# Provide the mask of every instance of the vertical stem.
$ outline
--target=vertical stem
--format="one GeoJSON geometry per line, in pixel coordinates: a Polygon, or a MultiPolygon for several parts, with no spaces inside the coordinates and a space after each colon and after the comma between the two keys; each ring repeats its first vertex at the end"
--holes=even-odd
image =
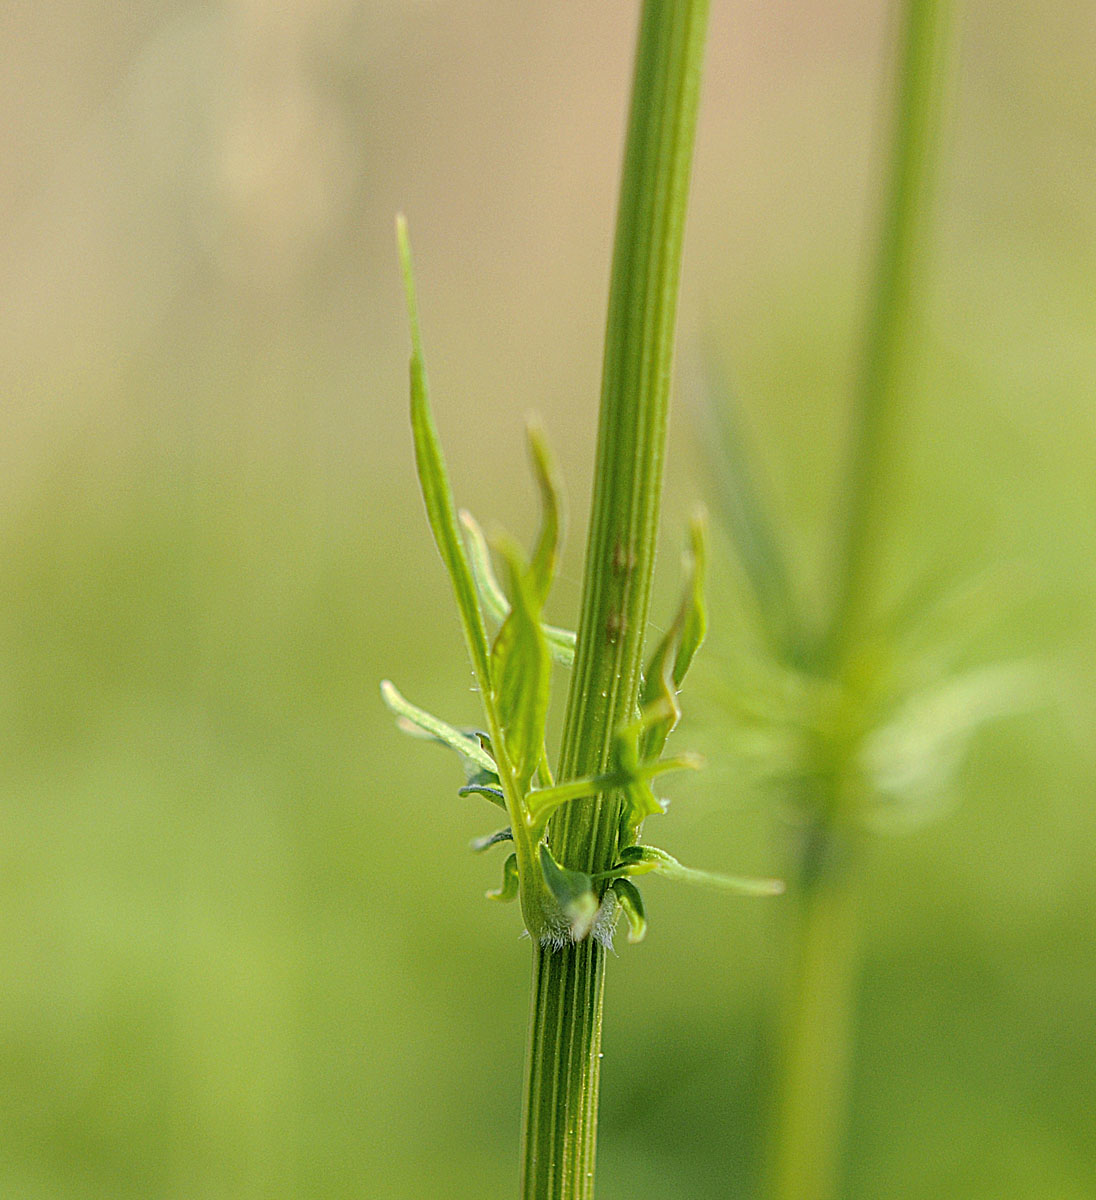
{"type": "MultiPolygon", "coordinates": [[[[859,379],[854,401],[852,437],[843,510],[834,557],[836,568],[833,607],[824,639],[822,669],[850,689],[857,644],[863,635],[883,531],[885,486],[895,464],[895,428],[909,373],[909,356],[917,321],[916,289],[926,253],[931,198],[946,92],[951,0],[906,0],[902,3],[898,73],[890,161],[859,379]]],[[[835,747],[838,767],[820,780],[818,841],[821,870],[807,875],[801,890],[784,1003],[778,1084],[769,1161],[771,1200],[829,1200],[838,1193],[845,1117],[845,1096],[853,1036],[852,1009],[857,969],[856,934],[858,899],[855,847],[839,853],[851,831],[842,799],[855,746],[835,747]]]]}
{"type": "Polygon", "coordinates": [[[890,163],[857,391],[855,397],[846,490],[835,561],[837,573],[828,648],[831,663],[839,663],[862,628],[876,564],[876,545],[881,533],[886,480],[895,463],[895,421],[907,376],[910,348],[917,326],[916,285],[926,254],[932,194],[946,93],[948,52],[951,39],[951,0],[904,0],[901,24],[898,81],[890,163]]]}
{"type": "Polygon", "coordinates": [[[804,884],[791,913],[795,926],[778,1033],[782,1068],[781,1086],[774,1100],[773,1123],[779,1135],[772,1146],[768,1194],[780,1200],[827,1200],[837,1193],[840,1154],[845,1130],[849,1050],[853,1021],[853,987],[857,957],[858,891],[855,870],[844,862],[834,870],[821,873],[804,884]]]}
{"type": "MultiPolygon", "coordinates": [[[[660,504],[681,251],[708,6],[707,0],[645,0],[641,16],[611,278],[593,499],[576,655],[565,720],[559,775],[561,781],[604,769],[615,729],[635,716],[660,504]]],[[[524,1122],[522,1196],[527,1200],[590,1200],[593,1189],[605,949],[594,937],[562,948],[535,947],[524,1122]]],[[[608,869],[615,853],[619,803],[613,795],[569,803],[551,823],[549,837],[555,855],[565,866],[594,873],[608,869]]]]}

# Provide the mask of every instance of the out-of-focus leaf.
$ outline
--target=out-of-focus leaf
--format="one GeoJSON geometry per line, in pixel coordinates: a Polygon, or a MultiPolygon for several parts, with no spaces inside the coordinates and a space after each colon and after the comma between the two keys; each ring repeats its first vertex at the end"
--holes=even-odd
{"type": "Polygon", "coordinates": [[[746,896],[770,896],[782,894],[786,888],[782,880],[730,876],[687,868],[666,852],[651,846],[633,845],[620,850],[620,874],[634,875],[656,872],[669,878],[746,896]]]}
{"type": "Polygon", "coordinates": [[[590,876],[584,872],[574,871],[560,866],[552,856],[546,844],[542,843],[540,847],[540,862],[545,883],[558,904],[569,924],[572,938],[580,942],[589,932],[598,911],[598,903],[590,876]]]}
{"type": "MultiPolygon", "coordinates": [[[[482,604],[492,619],[501,624],[509,615],[510,605],[494,573],[486,538],[481,527],[467,510],[461,510],[460,519],[466,533],[471,570],[482,604]]],[[[576,635],[573,631],[542,623],[542,627],[553,659],[565,667],[570,667],[573,663],[575,651],[576,635]]]]}
{"type": "MultiPolygon", "coordinates": [[[[487,788],[492,789],[500,787],[497,772],[477,768],[469,772],[465,785],[471,788],[487,788]]],[[[481,748],[493,760],[493,755],[491,751],[489,739],[480,734],[473,735],[471,731],[466,731],[468,735],[477,737],[481,748]]]]}
{"type": "Polygon", "coordinates": [[[477,593],[456,522],[455,507],[442,451],[430,405],[410,247],[406,223],[401,215],[397,220],[397,237],[405,287],[412,343],[410,366],[411,386],[411,421],[419,481],[429,520],[437,546],[450,578],[478,685],[484,694],[490,689],[491,681],[487,635],[477,593]]]}
{"type": "Polygon", "coordinates": [[[527,431],[533,469],[541,500],[541,527],[531,561],[530,573],[541,607],[544,603],[556,574],[564,521],[562,494],[555,462],[548,448],[542,430],[531,422],[527,431]]]}
{"type": "Polygon", "coordinates": [[[952,793],[953,784],[974,735],[991,720],[1021,712],[1039,702],[1045,689],[1041,671],[1032,663],[1004,663],[977,668],[909,697],[891,720],[868,733],[859,754],[860,767],[869,782],[876,802],[869,814],[879,827],[904,830],[923,823],[946,805],[952,793]]]}
{"type": "Polygon", "coordinates": [[[477,853],[484,851],[494,845],[508,841],[513,841],[513,837],[512,830],[508,827],[493,834],[471,840],[470,848],[477,853]]]}
{"type": "Polygon", "coordinates": [[[647,923],[643,901],[639,889],[628,879],[621,877],[612,881],[612,889],[628,924],[628,942],[637,943],[644,939],[647,929],[647,923]]]}
{"type": "Polygon", "coordinates": [[[512,594],[511,611],[499,632],[491,652],[491,669],[499,718],[506,742],[506,750],[522,793],[528,791],[532,777],[542,757],[550,689],[551,662],[547,644],[540,622],[539,605],[517,547],[504,540],[500,548],[507,564],[512,594]]]}
{"type": "Polygon", "coordinates": [[[775,532],[751,467],[731,389],[712,359],[705,365],[702,448],[714,485],[722,519],[754,596],[758,618],[773,648],[784,662],[798,662],[808,639],[799,611],[783,551],[775,532]]]}
{"type": "Polygon", "coordinates": [[[698,514],[690,524],[690,551],[686,558],[686,578],[681,601],[673,621],[659,642],[646,668],[640,699],[641,710],[653,712],[653,705],[659,704],[658,717],[650,723],[643,736],[640,756],[644,761],[657,758],[681,715],[677,695],[694,656],[705,636],[707,623],[703,594],[706,563],[704,515],[698,514]]]}
{"type": "Polygon", "coordinates": [[[687,560],[687,581],[681,605],[682,615],[682,628],[673,667],[673,681],[680,690],[693,659],[703,642],[707,632],[707,613],[704,596],[707,571],[707,514],[702,510],[694,515],[689,528],[690,545],[687,560]]]}
{"type": "Polygon", "coordinates": [[[488,899],[506,902],[516,899],[519,892],[519,875],[517,854],[511,854],[505,861],[503,869],[503,881],[499,888],[490,890],[486,894],[488,899]]]}
{"type": "Polygon", "coordinates": [[[389,708],[404,722],[454,750],[465,760],[493,776],[498,775],[495,762],[482,747],[477,737],[466,735],[440,719],[408,702],[388,679],[381,682],[382,697],[389,708]]]}

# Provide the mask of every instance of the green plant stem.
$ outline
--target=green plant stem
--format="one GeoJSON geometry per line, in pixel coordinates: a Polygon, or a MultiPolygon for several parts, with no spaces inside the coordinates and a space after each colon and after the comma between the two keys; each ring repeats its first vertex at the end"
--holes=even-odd
{"type": "Polygon", "coordinates": [[[829,663],[839,665],[862,630],[874,580],[889,477],[895,468],[895,420],[909,376],[909,352],[917,331],[917,290],[926,257],[933,187],[948,83],[947,59],[951,41],[951,0],[908,0],[902,5],[897,90],[889,170],[853,415],[850,454],[835,560],[837,574],[827,644],[829,663]]]}
{"type": "Polygon", "coordinates": [[[783,1070],[772,1119],[777,1134],[772,1149],[768,1194],[776,1200],[826,1200],[837,1193],[840,1152],[844,1134],[849,1050],[852,1036],[854,983],[857,967],[858,883],[854,864],[846,862],[818,874],[803,884],[790,915],[795,924],[778,1035],[783,1070]]]}
{"type": "MultiPolygon", "coordinates": [[[[951,38],[951,0],[906,0],[901,7],[900,48],[890,161],[859,379],[854,399],[852,437],[843,508],[834,557],[837,573],[832,611],[823,641],[820,669],[846,690],[855,691],[856,653],[864,635],[884,531],[886,486],[896,464],[895,439],[898,411],[909,380],[910,352],[917,330],[917,287],[926,255],[931,195],[947,88],[947,55],[951,38]]],[[[855,747],[841,750],[838,768],[822,779],[819,871],[807,873],[800,888],[778,1051],[780,1057],[769,1161],[771,1200],[829,1200],[837,1193],[845,1117],[846,1080],[851,1057],[853,997],[857,970],[856,929],[858,898],[855,853],[834,854],[852,835],[852,816],[840,799],[847,794],[855,747]]]]}
{"type": "MultiPolygon", "coordinates": [[[[708,6],[707,0],[645,0],[641,16],[611,278],[594,489],[579,628],[558,772],[561,782],[605,771],[614,730],[635,717],[660,505],[681,252],[708,6]]],[[[522,1193],[525,1200],[589,1200],[593,1191],[605,948],[592,936],[577,944],[535,946],[524,1121],[522,1193]]],[[[606,795],[571,803],[551,821],[548,837],[562,865],[596,874],[612,866],[619,823],[619,799],[606,795]]]]}

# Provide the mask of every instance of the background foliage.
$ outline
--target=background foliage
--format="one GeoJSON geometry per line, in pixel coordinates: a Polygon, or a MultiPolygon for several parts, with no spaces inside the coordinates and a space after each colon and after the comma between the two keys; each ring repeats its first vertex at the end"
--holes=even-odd
{"type": "MultiPolygon", "coordinates": [[[[0,330],[0,1193],[27,1199],[504,1196],[513,1189],[528,960],[515,915],[481,902],[498,869],[464,848],[492,814],[456,797],[453,763],[400,740],[375,689],[391,673],[426,707],[476,719],[458,633],[416,490],[405,406],[407,349],[390,220],[403,207],[413,221],[436,408],[460,501],[528,535],[535,517],[521,450],[524,411],[539,410],[571,486],[572,529],[584,529],[611,233],[634,25],[632,3],[580,7],[339,0],[281,5],[71,2],[63,7],[12,6],[3,18],[0,330]]],[[[1083,1198],[1095,1170],[1096,871],[1094,437],[1096,201],[1092,6],[968,2],[921,392],[893,496],[892,590],[933,569],[958,580],[998,567],[989,598],[964,621],[987,654],[1045,658],[1054,676],[1046,704],[981,734],[963,776],[964,801],[943,821],[874,846],[851,1132],[850,1197],[1083,1198]]],[[[681,374],[666,518],[668,563],[701,480],[689,430],[689,350],[709,335],[733,378],[792,545],[820,574],[861,299],[888,22],[879,0],[715,7],[686,257],[681,374]]],[[[748,1197],[753,1187],[779,918],[773,910],[653,883],[646,899],[657,920],[641,949],[623,948],[609,975],[601,1158],[602,1196],[748,1197]]],[[[766,874],[774,864],[773,819],[722,746],[718,719],[741,618],[730,573],[715,571],[710,594],[713,637],[702,653],[681,743],[706,750],[710,770],[675,782],[663,844],[695,865],[766,874]]],[[[574,620],[581,535],[574,535],[550,617],[574,620]]]]}

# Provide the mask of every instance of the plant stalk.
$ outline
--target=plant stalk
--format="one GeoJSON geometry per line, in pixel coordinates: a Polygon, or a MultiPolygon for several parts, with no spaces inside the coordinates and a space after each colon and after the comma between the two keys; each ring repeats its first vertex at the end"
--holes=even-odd
{"type": "Polygon", "coordinates": [[[853,1033],[854,983],[857,971],[859,889],[855,865],[845,862],[804,882],[788,915],[794,924],[778,1030],[778,1052],[781,1057],[781,1086],[775,1098],[772,1122],[779,1135],[771,1149],[768,1193],[776,1200],[827,1200],[837,1194],[841,1152],[845,1129],[850,1048],[853,1033]]]}
{"type": "MultiPolygon", "coordinates": [[[[887,484],[896,467],[898,415],[910,382],[910,352],[918,332],[918,291],[927,249],[932,194],[947,92],[952,0],[904,0],[900,8],[898,66],[889,166],[859,375],[853,408],[852,437],[834,561],[837,569],[830,619],[824,635],[820,667],[840,686],[855,689],[856,655],[866,630],[884,535],[887,484]]],[[[826,814],[818,830],[820,870],[806,874],[799,892],[780,1034],[778,1076],[769,1157],[770,1200],[831,1200],[839,1191],[848,1076],[854,1032],[852,1016],[857,970],[858,855],[853,825],[856,817],[841,800],[853,791],[850,772],[855,771],[855,747],[844,747],[837,769],[820,780],[819,812],[826,814]]]]}
{"type": "Polygon", "coordinates": [[[851,442],[835,557],[836,575],[827,646],[829,663],[839,669],[863,629],[875,579],[887,499],[887,482],[897,463],[895,436],[900,406],[910,378],[910,350],[918,331],[918,291],[927,255],[932,200],[949,79],[948,62],[952,39],[951,0],[906,0],[901,4],[897,83],[890,157],[859,375],[854,400],[851,442]]]}
{"type": "MultiPolygon", "coordinates": [[[[635,718],[660,506],[681,253],[708,8],[708,0],[645,0],[641,15],[611,277],[594,486],[577,645],[565,720],[558,776],[562,782],[605,771],[615,730],[635,718]]],[[[524,1200],[590,1200],[593,1194],[605,949],[596,936],[558,948],[543,944],[534,948],[532,1007],[528,1044],[521,1189],[524,1200]]],[[[616,851],[620,800],[610,794],[569,803],[549,824],[549,840],[556,858],[566,867],[596,874],[611,868],[616,851]]]]}

